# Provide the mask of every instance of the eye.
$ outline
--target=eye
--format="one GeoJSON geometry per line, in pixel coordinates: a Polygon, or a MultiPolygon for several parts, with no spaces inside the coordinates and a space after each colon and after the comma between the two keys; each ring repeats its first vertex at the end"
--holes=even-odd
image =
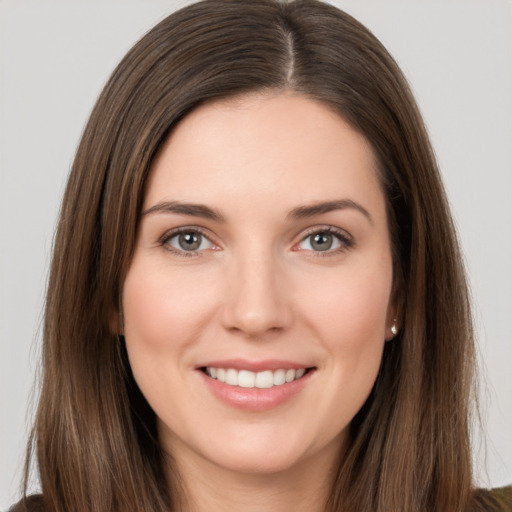
{"type": "Polygon", "coordinates": [[[183,229],[176,232],[171,233],[162,240],[162,244],[167,246],[169,250],[172,250],[176,252],[182,252],[193,253],[205,250],[212,249],[216,247],[203,233],[196,229],[183,229]]]}
{"type": "Polygon", "coordinates": [[[334,230],[334,228],[325,228],[327,229],[318,230],[318,229],[304,237],[301,242],[297,245],[298,249],[302,250],[318,252],[337,252],[342,251],[352,246],[352,241],[350,237],[341,231],[334,230]]]}

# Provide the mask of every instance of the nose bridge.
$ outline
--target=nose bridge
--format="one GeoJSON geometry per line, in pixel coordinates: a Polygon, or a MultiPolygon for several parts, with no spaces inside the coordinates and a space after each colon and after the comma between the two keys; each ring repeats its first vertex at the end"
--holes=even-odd
{"type": "Polygon", "coordinates": [[[242,331],[249,336],[258,336],[268,331],[282,329],[287,326],[291,318],[291,310],[289,300],[287,296],[282,266],[271,249],[259,247],[255,244],[251,244],[245,250],[239,251],[233,260],[224,308],[224,322],[227,329],[242,331]]]}

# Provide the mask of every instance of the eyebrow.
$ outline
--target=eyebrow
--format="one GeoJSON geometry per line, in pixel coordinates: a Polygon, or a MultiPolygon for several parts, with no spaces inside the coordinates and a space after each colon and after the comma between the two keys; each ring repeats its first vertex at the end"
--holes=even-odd
{"type": "Polygon", "coordinates": [[[224,216],[217,210],[201,204],[191,203],[185,203],[177,201],[165,201],[156,204],[142,212],[142,216],[144,216],[159,212],[172,213],[205,218],[220,222],[225,222],[224,216]]]}
{"type": "MultiPolygon", "coordinates": [[[[172,213],[204,218],[220,222],[227,221],[220,211],[202,204],[194,203],[186,203],[178,201],[164,201],[158,203],[143,211],[142,216],[163,212],[164,213],[172,213]]],[[[303,219],[327,213],[338,210],[349,209],[353,209],[362,213],[373,225],[373,220],[368,210],[358,203],[349,199],[336,200],[321,202],[310,205],[300,206],[293,209],[287,214],[287,218],[298,219],[303,219]]]]}
{"type": "Polygon", "coordinates": [[[342,200],[337,200],[315,203],[311,205],[297,207],[291,210],[287,216],[296,219],[301,219],[323,214],[338,210],[349,209],[353,209],[363,214],[372,225],[373,223],[373,219],[368,210],[358,203],[349,199],[340,199],[342,200]]]}

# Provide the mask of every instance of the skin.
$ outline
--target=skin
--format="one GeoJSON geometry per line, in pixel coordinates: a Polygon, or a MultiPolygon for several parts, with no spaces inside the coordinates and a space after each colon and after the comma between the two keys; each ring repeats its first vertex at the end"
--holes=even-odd
{"type": "Polygon", "coordinates": [[[135,379],[158,418],[160,441],[167,452],[172,454],[183,481],[188,510],[322,511],[329,488],[331,474],[347,444],[347,426],[365,401],[376,379],[385,341],[392,338],[391,327],[395,313],[392,297],[392,261],[385,203],[372,151],[367,141],[338,116],[320,103],[288,91],[271,94],[253,94],[201,106],[179,124],[162,148],[151,169],[135,251],[123,288],[123,332],[135,379]],[[284,403],[263,411],[244,410],[222,402],[212,392],[197,364],[233,358],[255,361],[277,359],[298,362],[314,369],[303,388],[284,403]],[[223,220],[162,209],[162,203],[176,201],[205,205],[222,215],[223,220]],[[172,230],[184,227],[201,230],[205,235],[198,250],[185,250],[172,230]],[[300,217],[290,215],[295,208],[348,199],[344,207],[300,217]],[[333,228],[332,248],[322,251],[312,244],[311,232],[324,232],[333,228]]]}

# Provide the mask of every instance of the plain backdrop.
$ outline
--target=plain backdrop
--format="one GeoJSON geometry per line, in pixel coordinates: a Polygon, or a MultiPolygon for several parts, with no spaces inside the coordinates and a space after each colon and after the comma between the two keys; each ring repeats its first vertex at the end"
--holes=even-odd
{"type": "MultiPolygon", "coordinates": [[[[4,509],[17,498],[26,435],[32,416],[28,406],[39,356],[41,314],[55,222],[65,181],[79,137],[98,93],[111,71],[130,46],[166,14],[188,2],[152,0],[0,0],[0,509],[4,509]]],[[[427,123],[442,170],[459,230],[472,286],[483,371],[482,408],[486,426],[485,437],[474,431],[479,484],[496,486],[512,481],[512,198],[512,2],[504,0],[352,1],[335,2],[369,27],[381,39],[400,64],[409,79],[427,123]]]]}

